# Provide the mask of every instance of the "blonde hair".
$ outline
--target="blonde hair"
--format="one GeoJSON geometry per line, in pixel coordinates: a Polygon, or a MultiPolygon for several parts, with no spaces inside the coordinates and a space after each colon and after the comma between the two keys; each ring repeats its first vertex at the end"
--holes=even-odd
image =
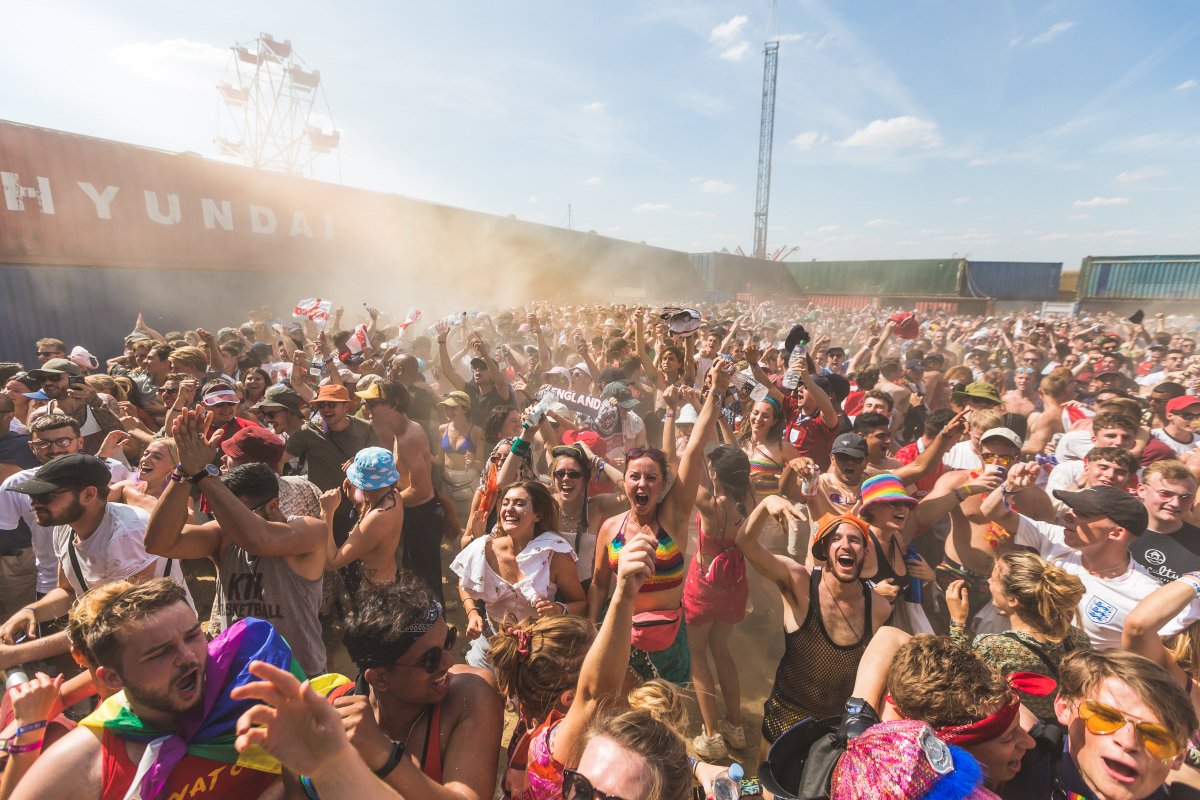
{"type": "Polygon", "coordinates": [[[203,373],[207,370],[209,365],[207,353],[199,348],[192,346],[183,346],[172,351],[167,357],[173,370],[181,364],[186,364],[203,373]]]}
{"type": "Polygon", "coordinates": [[[657,720],[673,729],[680,737],[685,737],[689,723],[687,707],[682,694],[670,683],[662,679],[653,679],[634,688],[627,694],[627,701],[631,709],[645,711],[657,720]]]}
{"type": "Polygon", "coordinates": [[[87,384],[92,388],[108,394],[120,401],[124,401],[128,399],[128,394],[126,390],[118,384],[114,378],[108,375],[102,374],[95,374],[93,375],[87,375],[84,379],[87,384]]]}
{"type": "Polygon", "coordinates": [[[146,445],[146,449],[155,444],[162,444],[166,449],[173,463],[178,464],[180,459],[178,448],[173,438],[167,437],[154,439],[146,445]]]}
{"type": "Polygon", "coordinates": [[[1179,668],[1193,676],[1200,666],[1200,620],[1189,625],[1181,632],[1163,638],[1163,645],[1179,668]]]}
{"type": "Polygon", "coordinates": [[[968,413],[968,419],[971,427],[982,432],[1003,426],[1004,420],[1003,414],[997,411],[990,409],[975,409],[968,413]]]}
{"type": "Polygon", "coordinates": [[[118,667],[122,645],[119,636],[133,625],[143,621],[158,611],[187,600],[184,587],[168,578],[156,578],[138,584],[122,581],[92,589],[81,597],[72,609],[69,625],[69,637],[72,644],[93,663],[99,666],[118,667]],[[77,616],[75,609],[83,607],[77,616]]]}
{"type": "Polygon", "coordinates": [[[603,714],[595,721],[589,730],[588,739],[605,738],[622,748],[644,759],[648,768],[642,776],[645,788],[643,796],[657,800],[688,800],[691,796],[693,780],[685,740],[675,728],[659,719],[647,709],[636,708],[617,714],[603,714]]]}
{"type": "Polygon", "coordinates": [[[1142,483],[1146,482],[1150,476],[1158,475],[1162,481],[1172,481],[1185,482],[1192,486],[1196,486],[1196,478],[1183,462],[1173,459],[1163,459],[1155,462],[1146,467],[1142,475],[1142,483]]]}
{"type": "Polygon", "coordinates": [[[1018,602],[1017,611],[1022,620],[1051,642],[1058,643],[1063,641],[1069,633],[1081,599],[1085,593],[1085,587],[1080,579],[1027,550],[1017,550],[1002,554],[998,559],[1000,580],[1004,592],[1018,602]]]}

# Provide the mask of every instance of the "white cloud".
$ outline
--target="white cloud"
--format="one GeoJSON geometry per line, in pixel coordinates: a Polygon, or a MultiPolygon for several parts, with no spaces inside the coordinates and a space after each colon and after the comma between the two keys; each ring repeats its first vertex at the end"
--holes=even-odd
{"type": "Polygon", "coordinates": [[[1038,237],[1039,242],[1040,241],[1046,242],[1063,240],[1069,238],[1067,233],[1051,233],[1038,237]]]}
{"type": "Polygon", "coordinates": [[[710,33],[710,40],[717,44],[731,44],[739,38],[742,30],[748,21],[747,15],[736,15],[730,19],[713,27],[710,33]]]}
{"type": "Polygon", "coordinates": [[[721,59],[729,61],[741,61],[750,51],[750,44],[744,40],[734,45],[723,50],[720,54],[721,59]]]}
{"type": "Polygon", "coordinates": [[[1073,206],[1079,208],[1092,208],[1096,207],[1125,205],[1130,202],[1128,198],[1124,197],[1101,197],[1097,196],[1089,200],[1077,200],[1073,202],[1073,206]]]}
{"type": "Polygon", "coordinates": [[[840,144],[844,147],[851,147],[881,150],[893,150],[916,147],[929,149],[940,146],[942,142],[936,123],[910,116],[902,116],[885,120],[877,119],[855,132],[840,144]]]}
{"type": "Polygon", "coordinates": [[[533,195],[528,198],[528,202],[531,204],[535,204],[539,202],[539,197],[535,195],[533,195]]]}
{"type": "Polygon", "coordinates": [[[961,196],[953,198],[952,203],[957,205],[961,205],[968,204],[972,202],[972,198],[968,196],[961,196]]]}
{"type": "Polygon", "coordinates": [[[1008,43],[1010,48],[1016,47],[1023,41],[1023,37],[1017,36],[1018,37],[1011,38],[1008,43]]]}
{"type": "Polygon", "coordinates": [[[1166,170],[1155,167],[1146,167],[1140,169],[1122,172],[1118,174],[1115,178],[1118,182],[1127,183],[1135,183],[1152,178],[1164,176],[1168,174],[1166,170]]]}
{"type": "Polygon", "coordinates": [[[231,60],[230,50],[208,44],[181,39],[173,39],[152,43],[142,42],[115,48],[110,53],[111,59],[140,77],[181,87],[196,88],[212,87],[231,60]]]}
{"type": "Polygon", "coordinates": [[[1142,235],[1142,230],[1132,229],[1119,229],[1105,231],[1099,234],[1095,237],[1103,240],[1110,239],[1126,239],[1135,238],[1142,235]]]}
{"type": "Polygon", "coordinates": [[[718,180],[711,179],[702,181],[700,184],[701,191],[708,193],[724,194],[733,191],[734,187],[732,184],[718,180]]]}
{"type": "Polygon", "coordinates": [[[817,227],[815,232],[818,234],[832,233],[840,230],[840,225],[834,224],[817,227]]]}
{"type": "Polygon", "coordinates": [[[583,111],[595,114],[603,114],[606,110],[606,103],[599,101],[593,101],[583,106],[583,111]]]}
{"type": "Polygon", "coordinates": [[[803,151],[809,150],[816,145],[828,141],[829,137],[825,134],[814,131],[807,131],[799,134],[792,139],[792,145],[797,149],[803,151]]]}
{"type": "Polygon", "coordinates": [[[1077,23],[1072,21],[1063,21],[1054,24],[1044,32],[1034,37],[1030,41],[1030,45],[1037,45],[1048,44],[1072,28],[1076,27],[1077,23]]]}
{"type": "Polygon", "coordinates": [[[881,218],[876,218],[867,221],[865,224],[870,227],[894,226],[899,224],[896,220],[881,218]]]}
{"type": "Polygon", "coordinates": [[[670,204],[646,202],[638,205],[632,209],[633,213],[656,213],[669,211],[671,208],[670,204]]]}
{"type": "Polygon", "coordinates": [[[721,59],[731,61],[740,61],[750,52],[750,43],[741,38],[743,30],[748,20],[747,15],[737,15],[728,20],[715,26],[710,33],[710,40],[717,48],[721,59]]]}
{"type": "Polygon", "coordinates": [[[1200,86],[1200,82],[1194,79],[1189,79],[1184,81],[1174,88],[1178,91],[1188,91],[1197,87],[1200,86]]]}
{"type": "Polygon", "coordinates": [[[588,186],[596,186],[602,184],[602,179],[598,176],[594,176],[587,178],[583,183],[588,186]]]}

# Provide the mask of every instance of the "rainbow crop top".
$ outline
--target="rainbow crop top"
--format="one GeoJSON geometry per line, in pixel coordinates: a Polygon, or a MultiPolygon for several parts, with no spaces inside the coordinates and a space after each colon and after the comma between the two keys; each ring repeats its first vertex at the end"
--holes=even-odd
{"type": "MultiPolygon", "coordinates": [[[[660,525],[657,529],[657,544],[654,557],[655,566],[654,573],[641,587],[640,593],[662,591],[672,589],[681,585],[685,576],[685,568],[683,554],[672,538],[660,525]]],[[[624,530],[630,512],[627,512],[620,525],[618,532],[608,544],[608,557],[611,570],[615,574],[617,570],[619,554],[625,543],[624,530]]]]}

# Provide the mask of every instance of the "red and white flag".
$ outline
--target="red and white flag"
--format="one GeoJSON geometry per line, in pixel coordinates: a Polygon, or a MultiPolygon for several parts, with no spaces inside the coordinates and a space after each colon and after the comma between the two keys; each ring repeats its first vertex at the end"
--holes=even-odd
{"type": "Polygon", "coordinates": [[[299,319],[307,319],[323,327],[328,320],[332,307],[332,301],[319,298],[308,298],[297,302],[293,312],[293,317],[299,319]]]}
{"type": "Polygon", "coordinates": [[[352,334],[345,344],[345,351],[352,355],[360,353],[371,349],[371,345],[367,332],[367,326],[364,324],[359,324],[354,330],[352,334]]]}
{"type": "Polygon", "coordinates": [[[410,326],[416,322],[421,318],[422,314],[421,310],[415,307],[409,309],[408,313],[404,322],[400,323],[398,327],[401,331],[405,331],[410,326]]]}

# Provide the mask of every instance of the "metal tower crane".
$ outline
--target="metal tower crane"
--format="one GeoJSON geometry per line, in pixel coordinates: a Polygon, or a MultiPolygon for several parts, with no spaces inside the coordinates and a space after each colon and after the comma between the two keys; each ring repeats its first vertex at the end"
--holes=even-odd
{"type": "Polygon", "coordinates": [[[767,259],[767,234],[773,140],[773,133],[779,40],[765,42],[764,51],[764,69],[758,162],[757,188],[755,212],[754,258],[767,259]]]}

